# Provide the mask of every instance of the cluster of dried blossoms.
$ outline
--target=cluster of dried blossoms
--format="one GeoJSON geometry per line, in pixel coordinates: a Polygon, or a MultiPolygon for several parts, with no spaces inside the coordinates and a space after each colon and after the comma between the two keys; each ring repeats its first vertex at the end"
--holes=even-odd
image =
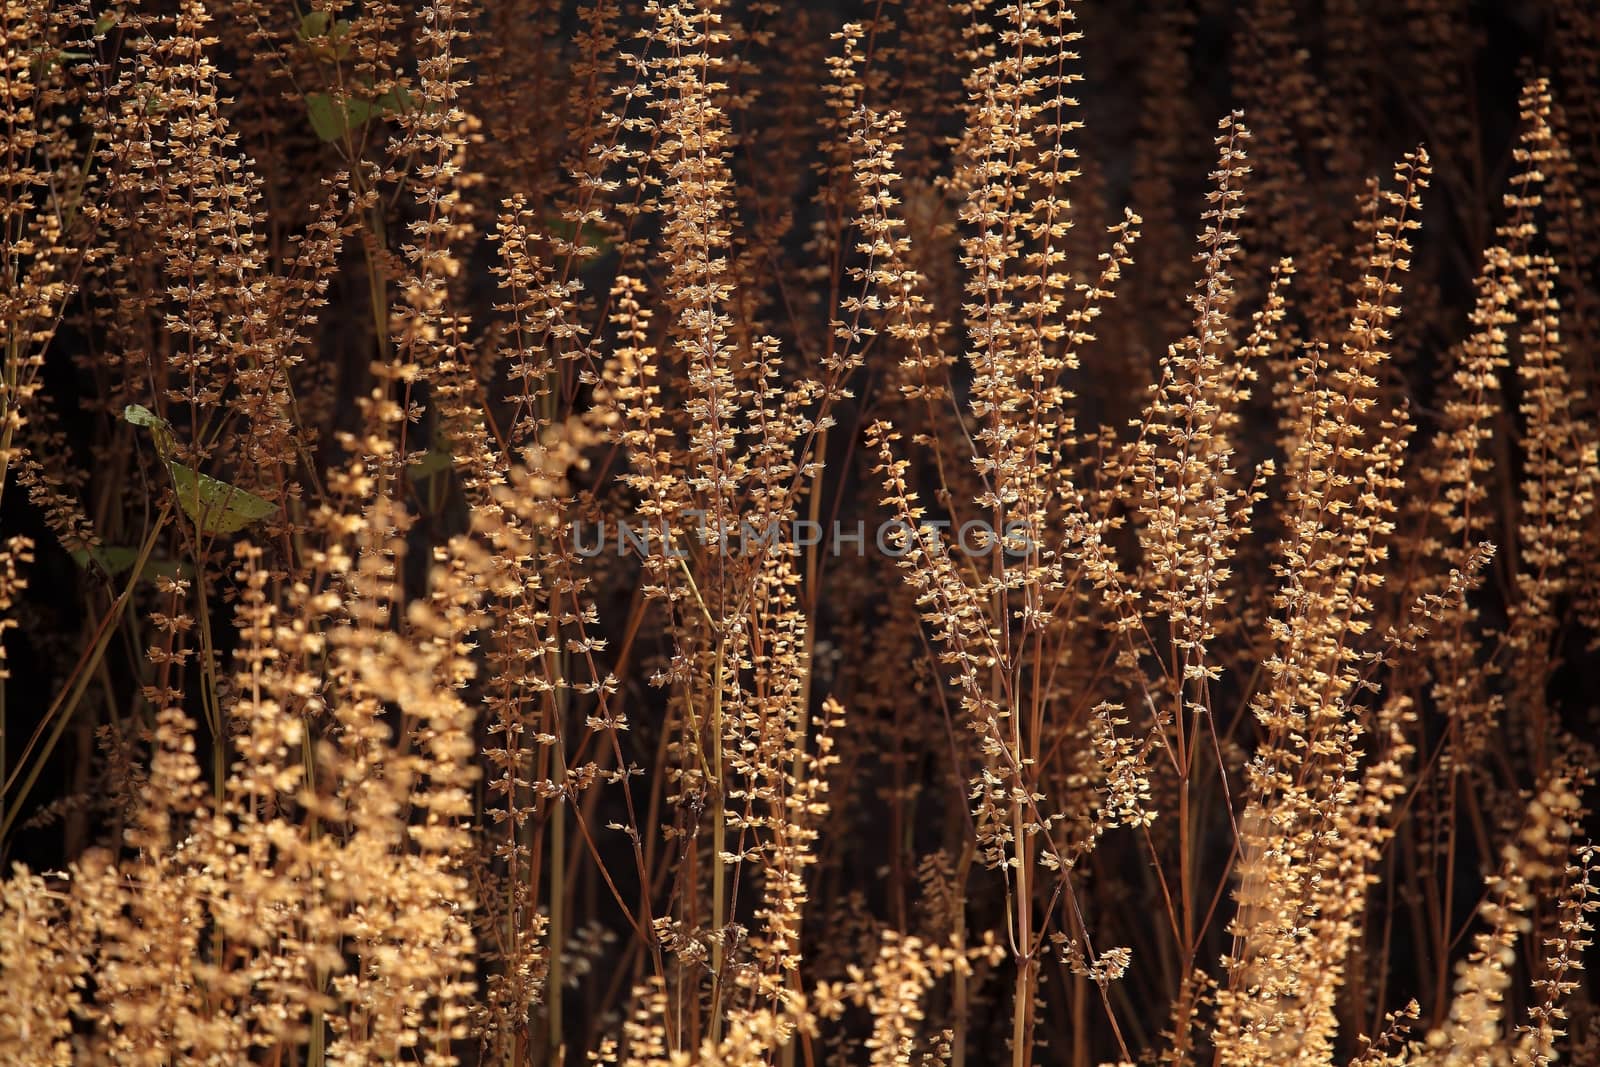
{"type": "Polygon", "coordinates": [[[1600,16],[1573,0],[1519,15],[1533,54],[1502,101],[1465,0],[1162,3],[1136,28],[1118,6],[1054,0],[867,5],[863,15],[757,2],[334,3],[5,1],[0,17],[0,494],[0,638],[0,844],[12,865],[0,891],[0,1059],[6,1063],[535,1064],[1539,1064],[1600,1061],[1600,1015],[1584,979],[1600,865],[1585,828],[1600,600],[1600,215],[1600,16]]]}

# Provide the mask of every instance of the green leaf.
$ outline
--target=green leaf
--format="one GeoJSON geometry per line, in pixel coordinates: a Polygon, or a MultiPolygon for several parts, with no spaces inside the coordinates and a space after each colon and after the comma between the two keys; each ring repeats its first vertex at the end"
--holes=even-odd
{"type": "Polygon", "coordinates": [[[30,70],[33,77],[39,78],[51,72],[68,53],[60,51],[52,51],[47,48],[40,48],[34,52],[30,70]]]}
{"type": "Polygon", "coordinates": [[[114,577],[130,569],[138,560],[139,552],[137,548],[126,546],[100,546],[87,549],[74,550],[71,555],[80,568],[87,569],[92,562],[109,577],[114,577]]]}
{"type": "Polygon", "coordinates": [[[350,32],[352,25],[348,19],[332,20],[327,12],[314,11],[302,17],[297,35],[315,58],[325,61],[335,61],[347,59],[351,54],[350,44],[343,40],[350,32]]]}
{"type": "Polygon", "coordinates": [[[118,12],[107,12],[97,19],[93,27],[92,36],[98,37],[107,33],[118,24],[119,16],[118,12]]]}
{"type": "Polygon", "coordinates": [[[326,35],[330,25],[330,14],[325,11],[312,11],[302,17],[298,30],[298,35],[302,41],[306,41],[326,35]]]}
{"type": "Polygon", "coordinates": [[[129,424],[150,430],[158,453],[164,460],[169,457],[174,441],[170,425],[167,421],[142,405],[130,404],[125,408],[124,418],[129,424]]]}
{"type": "Polygon", "coordinates": [[[446,473],[453,468],[453,458],[448,451],[436,447],[429,450],[408,466],[408,475],[416,481],[423,481],[437,474],[446,473]]]}
{"type": "MultiPolygon", "coordinates": [[[[70,553],[80,568],[88,569],[91,564],[95,565],[108,577],[114,578],[129,570],[139,558],[139,548],[130,546],[100,546],[87,551],[80,549],[70,553]]],[[[152,558],[146,561],[140,575],[142,580],[150,581],[162,577],[178,577],[191,575],[192,571],[188,564],[176,560],[152,558]]]]}
{"type": "Polygon", "coordinates": [[[346,123],[347,127],[358,127],[365,124],[372,116],[374,107],[371,102],[357,98],[349,98],[345,104],[346,123]]]}
{"type": "Polygon", "coordinates": [[[333,97],[324,93],[313,93],[306,96],[307,111],[313,128],[319,138],[325,142],[336,142],[351,128],[364,125],[371,117],[374,111],[373,102],[353,97],[347,99],[342,108],[337,105],[333,97]]]}
{"type": "Polygon", "coordinates": [[[313,93],[306,96],[306,102],[309,119],[316,135],[324,142],[332,142],[338,140],[346,130],[345,116],[327,93],[313,93]]]}
{"type": "Polygon", "coordinates": [[[142,405],[130,404],[125,408],[124,419],[131,424],[151,430],[159,453],[166,462],[175,483],[180,506],[205,534],[232,533],[273,514],[278,508],[275,504],[223,481],[196,472],[185,465],[169,459],[174,436],[167,421],[142,405]]]}
{"type": "Polygon", "coordinates": [[[124,420],[133,425],[146,428],[159,428],[166,429],[168,425],[167,421],[142,405],[136,404],[128,404],[124,412],[124,420]]]}
{"type": "Polygon", "coordinates": [[[586,246],[594,251],[594,257],[602,257],[609,253],[611,246],[603,231],[592,223],[585,223],[580,226],[552,212],[546,216],[545,221],[550,233],[557,238],[568,243],[586,246]]]}
{"type": "Polygon", "coordinates": [[[385,114],[404,114],[416,110],[416,102],[414,97],[404,85],[396,85],[395,87],[381,95],[374,101],[377,108],[385,114]]]}
{"type": "Polygon", "coordinates": [[[205,534],[234,533],[273,514],[277,509],[275,504],[221,480],[197,473],[185,465],[169,461],[168,466],[177,488],[177,495],[180,506],[205,534]]]}

